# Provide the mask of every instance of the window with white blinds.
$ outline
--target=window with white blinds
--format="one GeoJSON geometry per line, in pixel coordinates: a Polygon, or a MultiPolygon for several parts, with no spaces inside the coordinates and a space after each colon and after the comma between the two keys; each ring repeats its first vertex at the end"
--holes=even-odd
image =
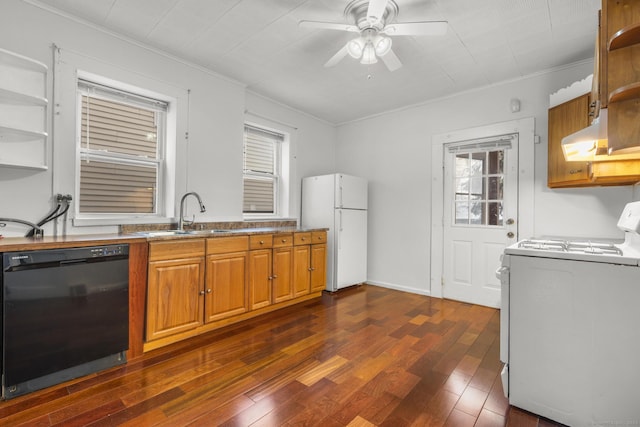
{"type": "Polygon", "coordinates": [[[78,101],[80,105],[80,126],[79,151],[80,155],[78,207],[80,214],[158,214],[164,156],[164,144],[167,103],[85,80],[78,80],[78,101]]]}
{"type": "Polygon", "coordinates": [[[281,177],[280,170],[280,160],[281,146],[285,136],[279,133],[249,125],[245,125],[244,136],[243,175],[244,179],[243,208],[243,214],[268,214],[277,215],[279,181],[281,177]]]}

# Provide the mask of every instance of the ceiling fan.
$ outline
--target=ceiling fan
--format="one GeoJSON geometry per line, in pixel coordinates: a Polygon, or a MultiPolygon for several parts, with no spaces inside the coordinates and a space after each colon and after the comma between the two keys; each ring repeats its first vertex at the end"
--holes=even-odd
{"type": "Polygon", "coordinates": [[[349,23],[340,23],[303,20],[298,23],[300,27],[337,30],[359,33],[359,36],[349,41],[332,57],[325,63],[325,67],[333,67],[347,55],[359,60],[363,64],[372,64],[377,62],[377,58],[380,57],[390,71],[398,70],[402,64],[391,48],[393,42],[389,36],[428,35],[444,35],[447,30],[447,21],[426,21],[399,23],[392,23],[400,9],[394,0],[353,0],[346,7],[344,13],[345,17],[349,23]]]}

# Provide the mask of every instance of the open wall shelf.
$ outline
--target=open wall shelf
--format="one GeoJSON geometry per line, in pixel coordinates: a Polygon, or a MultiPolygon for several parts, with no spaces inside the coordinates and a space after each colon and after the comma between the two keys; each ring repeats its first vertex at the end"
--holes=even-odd
{"type": "Polygon", "coordinates": [[[47,117],[48,101],[46,97],[48,67],[40,62],[0,48],[0,167],[9,167],[47,170],[47,117]]]}

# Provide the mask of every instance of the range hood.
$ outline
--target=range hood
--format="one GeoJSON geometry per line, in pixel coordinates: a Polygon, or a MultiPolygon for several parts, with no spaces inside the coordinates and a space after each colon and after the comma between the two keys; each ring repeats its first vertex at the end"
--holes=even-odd
{"type": "Polygon", "coordinates": [[[566,161],[604,161],[627,160],[640,159],[640,151],[628,149],[614,152],[608,146],[608,109],[604,108],[600,110],[599,117],[593,120],[591,125],[583,129],[565,137],[561,141],[564,157],[566,161]]]}

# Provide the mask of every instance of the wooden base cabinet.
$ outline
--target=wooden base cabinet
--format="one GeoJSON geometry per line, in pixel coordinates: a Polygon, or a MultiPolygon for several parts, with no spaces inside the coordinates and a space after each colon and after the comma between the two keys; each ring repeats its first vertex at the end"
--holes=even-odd
{"type": "Polygon", "coordinates": [[[246,288],[248,257],[248,252],[240,252],[228,254],[208,255],[206,262],[206,281],[207,286],[205,292],[205,322],[211,322],[243,313],[248,311],[248,302],[246,288]]]}
{"type": "Polygon", "coordinates": [[[253,310],[267,306],[271,304],[272,294],[272,278],[271,274],[272,266],[272,249],[260,249],[250,251],[249,258],[249,305],[251,310],[253,310]]]}
{"type": "MultiPolygon", "coordinates": [[[[146,329],[143,351],[147,351],[271,311],[317,297],[325,286],[326,244],[306,245],[303,252],[305,261],[306,274],[299,282],[294,266],[299,267],[295,260],[299,253],[294,250],[292,233],[265,234],[221,237],[202,239],[181,239],[150,242],[147,288],[146,329]],[[315,266],[322,266],[320,273],[315,274],[315,266]]],[[[326,232],[319,236],[320,241],[326,242],[326,232]]]]}
{"type": "Polygon", "coordinates": [[[258,235],[250,236],[249,277],[250,308],[253,310],[292,299],[294,295],[293,288],[293,251],[292,247],[293,237],[291,233],[271,235],[258,235]]]}
{"type": "Polygon", "coordinates": [[[324,290],[326,287],[326,269],[327,255],[326,236],[326,232],[322,232],[323,236],[318,236],[318,240],[324,240],[325,243],[311,245],[311,287],[310,292],[315,292],[324,290]]]}
{"type": "Polygon", "coordinates": [[[294,295],[297,296],[324,290],[326,287],[326,231],[313,232],[302,232],[294,234],[293,278],[294,276],[294,295]]]}
{"type": "Polygon", "coordinates": [[[175,242],[159,242],[150,244],[147,295],[146,341],[155,340],[195,329],[203,323],[203,300],[200,294],[204,287],[204,240],[191,240],[175,242]]]}
{"type": "MultiPolygon", "coordinates": [[[[293,249],[293,272],[294,296],[298,296],[308,294],[311,290],[310,286],[311,272],[311,246],[308,244],[297,244],[293,249]]],[[[310,232],[309,235],[310,240],[310,232]]]]}
{"type": "MultiPolygon", "coordinates": [[[[289,300],[294,297],[292,274],[293,262],[293,249],[291,245],[287,247],[279,247],[273,249],[273,272],[272,276],[273,296],[273,303],[277,303],[289,300]]],[[[287,237],[290,245],[291,237],[287,237]]]]}

